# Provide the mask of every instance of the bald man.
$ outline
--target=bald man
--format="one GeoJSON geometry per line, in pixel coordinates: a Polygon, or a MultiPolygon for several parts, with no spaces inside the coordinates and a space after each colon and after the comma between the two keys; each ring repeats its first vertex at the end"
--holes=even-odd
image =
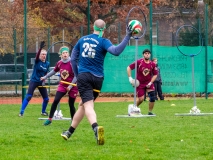
{"type": "Polygon", "coordinates": [[[103,126],[99,126],[97,122],[96,113],[94,109],[94,102],[100,93],[92,91],[94,90],[92,89],[101,90],[104,78],[103,65],[104,67],[104,59],[107,53],[108,52],[114,56],[118,56],[122,53],[129,41],[131,36],[131,32],[127,27],[126,35],[122,41],[117,47],[113,45],[110,40],[102,37],[106,28],[106,24],[103,20],[99,19],[94,22],[94,27],[93,25],[94,30],[93,34],[88,35],[80,38],[72,51],[71,58],[71,62],[74,73],[77,78],[77,84],[80,95],[82,100],[79,104],[78,109],[74,116],[72,123],[70,127],[67,131],[65,131],[60,135],[66,140],[68,140],[75,130],[85,115],[93,129],[98,145],[104,145],[104,130],[103,126]]]}

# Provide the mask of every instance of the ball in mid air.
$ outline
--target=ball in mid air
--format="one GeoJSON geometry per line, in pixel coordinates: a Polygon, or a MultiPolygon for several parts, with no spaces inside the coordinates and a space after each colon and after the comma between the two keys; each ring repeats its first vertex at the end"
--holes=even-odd
{"type": "Polygon", "coordinates": [[[129,29],[131,30],[133,34],[137,34],[141,32],[142,30],[142,24],[137,20],[131,20],[128,24],[129,29]]]}

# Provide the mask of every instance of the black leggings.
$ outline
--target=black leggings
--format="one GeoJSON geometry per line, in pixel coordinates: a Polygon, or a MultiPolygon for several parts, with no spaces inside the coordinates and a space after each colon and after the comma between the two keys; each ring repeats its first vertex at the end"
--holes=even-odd
{"type": "Polygon", "coordinates": [[[39,87],[37,86],[42,86],[42,84],[43,83],[39,82],[30,81],[29,83],[29,87],[27,93],[27,95],[31,95],[32,98],[34,92],[37,87],[38,87],[38,89],[43,99],[48,98],[48,96],[47,89],[43,87],[39,87]]]}
{"type": "MultiPolygon", "coordinates": [[[[67,93],[63,92],[61,92],[57,91],[53,102],[51,108],[49,116],[49,118],[52,118],[53,117],[58,105],[58,104],[63,96],[67,93]]],[[[75,106],[74,107],[75,100],[76,98],[69,97],[69,101],[70,113],[72,120],[74,116],[74,115],[76,111],[75,106]]]]}

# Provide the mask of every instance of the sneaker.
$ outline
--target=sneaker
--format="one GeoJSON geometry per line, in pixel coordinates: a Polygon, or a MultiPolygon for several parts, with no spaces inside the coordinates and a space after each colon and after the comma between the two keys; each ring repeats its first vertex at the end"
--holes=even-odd
{"type": "Polygon", "coordinates": [[[148,112],[148,115],[156,115],[151,112],[148,112]]]}
{"type": "Polygon", "coordinates": [[[18,116],[21,117],[23,117],[23,114],[20,113],[18,116]]]}
{"type": "Polygon", "coordinates": [[[66,140],[68,140],[70,138],[71,134],[69,131],[65,131],[60,135],[66,140]]]}
{"type": "Polygon", "coordinates": [[[46,112],[41,113],[42,116],[48,116],[48,113],[46,112]]]}
{"type": "Polygon", "coordinates": [[[43,125],[46,126],[51,124],[53,122],[51,120],[47,119],[44,123],[43,125]]]}
{"type": "Polygon", "coordinates": [[[104,130],[103,126],[99,126],[94,129],[95,131],[95,135],[97,142],[98,145],[104,145],[104,130]]]}

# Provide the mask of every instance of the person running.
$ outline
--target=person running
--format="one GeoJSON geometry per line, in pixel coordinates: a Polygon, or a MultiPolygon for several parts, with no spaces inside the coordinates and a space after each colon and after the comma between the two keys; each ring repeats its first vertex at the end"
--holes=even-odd
{"type": "Polygon", "coordinates": [[[109,39],[102,38],[102,36],[106,27],[106,23],[103,20],[99,19],[94,22],[94,30],[93,34],[87,35],[79,39],[72,51],[71,60],[74,72],[77,79],[77,84],[80,95],[82,100],[79,104],[78,110],[75,114],[71,125],[68,130],[63,132],[61,135],[65,140],[68,140],[75,130],[85,115],[87,118],[94,132],[98,145],[104,145],[104,130],[103,126],[99,126],[97,122],[96,113],[94,109],[94,102],[100,93],[92,91],[94,90],[92,89],[101,90],[104,78],[104,59],[107,53],[108,52],[116,56],[120,55],[123,51],[128,43],[132,33],[127,26],[127,33],[123,40],[118,46],[114,46],[109,39]],[[77,63],[79,67],[77,69],[77,63]]]}
{"type": "Polygon", "coordinates": [[[41,114],[41,115],[46,116],[48,116],[48,114],[46,111],[46,110],[49,100],[47,89],[43,86],[45,85],[44,81],[41,81],[40,78],[48,73],[49,69],[49,63],[50,62],[46,61],[47,51],[43,49],[45,47],[45,43],[43,40],[40,45],[40,48],[36,55],[35,59],[35,63],[34,65],[32,74],[30,79],[28,91],[22,103],[22,104],[19,115],[21,118],[24,114],[24,112],[27,106],[31,99],[36,88],[38,88],[39,91],[43,99],[41,114]]]}
{"type": "MultiPolygon", "coordinates": [[[[152,112],[152,111],[154,107],[154,103],[156,99],[155,94],[155,90],[153,82],[154,82],[157,76],[158,72],[158,71],[155,64],[150,60],[151,52],[150,50],[146,49],[141,53],[143,54],[143,58],[137,60],[137,77],[136,77],[139,82],[139,85],[136,89],[137,97],[138,97],[137,102],[137,108],[144,100],[144,96],[148,91],[149,101],[149,108],[148,115],[154,115],[152,112]]],[[[128,66],[127,69],[127,76],[128,74],[130,84],[133,85],[135,80],[133,79],[131,75],[131,71],[135,69],[135,62],[134,62],[128,66]]]]}
{"type": "Polygon", "coordinates": [[[49,115],[49,117],[44,123],[45,127],[46,126],[52,123],[52,119],[59,103],[62,97],[67,93],[69,94],[69,98],[68,102],[70,110],[71,119],[73,119],[73,117],[75,113],[75,107],[74,105],[75,101],[78,91],[77,87],[75,86],[70,85],[63,82],[74,83],[72,84],[76,83],[76,79],[74,76],[73,70],[71,65],[70,60],[71,59],[69,54],[70,52],[68,47],[66,46],[64,46],[59,49],[59,54],[61,58],[62,59],[58,61],[54,69],[45,76],[40,78],[42,79],[40,80],[45,80],[58,72],[60,72],[61,81],[60,82],[53,102],[51,108],[49,115]]]}

